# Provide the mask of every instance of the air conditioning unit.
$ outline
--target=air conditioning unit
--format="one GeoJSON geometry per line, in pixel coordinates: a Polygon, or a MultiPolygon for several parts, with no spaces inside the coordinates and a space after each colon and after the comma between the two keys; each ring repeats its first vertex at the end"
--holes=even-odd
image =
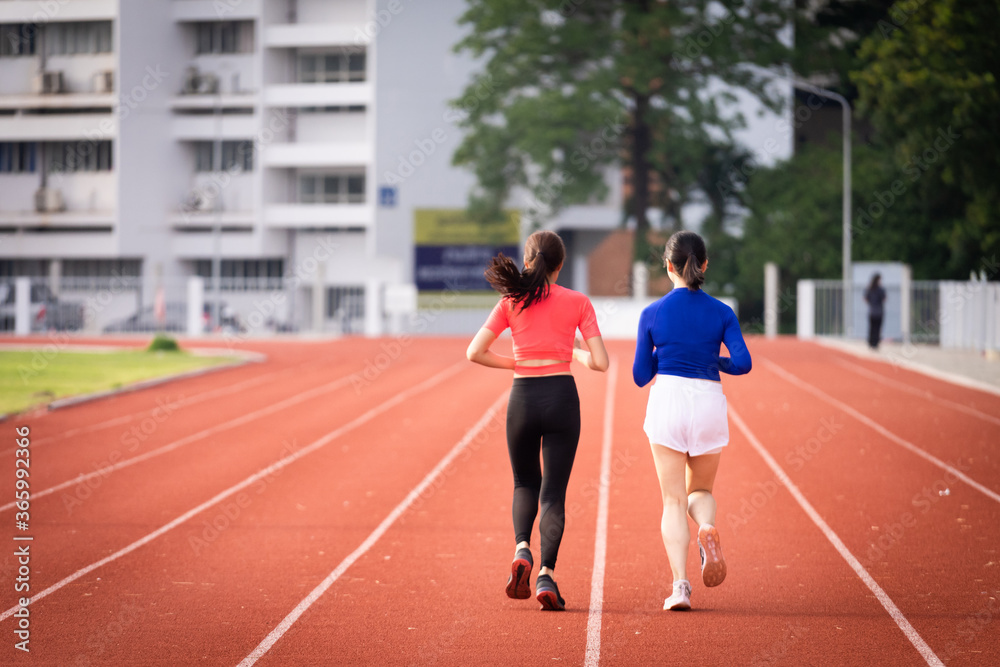
{"type": "Polygon", "coordinates": [[[55,94],[65,92],[64,80],[62,71],[48,71],[39,73],[36,83],[36,91],[41,94],[55,94]]]}
{"type": "Polygon", "coordinates": [[[61,191],[54,188],[43,187],[37,190],[35,194],[35,206],[37,212],[57,212],[65,210],[65,203],[61,191]]]}
{"type": "Polygon", "coordinates": [[[189,67],[186,72],[182,94],[214,94],[218,92],[219,85],[219,81],[217,76],[211,73],[201,74],[196,67],[189,67]]]}
{"type": "Polygon", "coordinates": [[[214,94],[218,92],[219,88],[219,80],[216,75],[208,73],[200,75],[197,84],[196,94],[214,94]]]}
{"type": "Polygon", "coordinates": [[[93,88],[95,93],[102,94],[110,94],[114,92],[114,70],[104,70],[96,73],[93,78],[93,88]]]}
{"type": "Polygon", "coordinates": [[[194,190],[188,196],[184,203],[184,210],[187,212],[211,212],[216,210],[216,203],[215,199],[202,190],[194,190]]]}

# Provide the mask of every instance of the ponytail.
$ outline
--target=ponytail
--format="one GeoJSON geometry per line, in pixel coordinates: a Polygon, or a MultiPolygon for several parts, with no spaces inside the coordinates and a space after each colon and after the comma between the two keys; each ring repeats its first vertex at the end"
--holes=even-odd
{"type": "Polygon", "coordinates": [[[694,290],[699,289],[704,282],[704,274],[699,263],[693,254],[687,256],[682,272],[682,277],[690,290],[694,290]]]}
{"type": "Polygon", "coordinates": [[[680,231],[672,235],[666,245],[664,256],[664,264],[670,262],[691,291],[697,291],[705,282],[704,273],[702,268],[707,260],[707,250],[703,239],[696,233],[689,231],[680,231]]]}
{"type": "Polygon", "coordinates": [[[562,265],[565,258],[565,248],[560,238],[553,232],[543,231],[532,234],[525,243],[525,269],[520,271],[512,259],[500,252],[492,259],[484,272],[485,278],[494,289],[506,297],[510,298],[523,309],[548,295],[548,276],[562,265]]]}

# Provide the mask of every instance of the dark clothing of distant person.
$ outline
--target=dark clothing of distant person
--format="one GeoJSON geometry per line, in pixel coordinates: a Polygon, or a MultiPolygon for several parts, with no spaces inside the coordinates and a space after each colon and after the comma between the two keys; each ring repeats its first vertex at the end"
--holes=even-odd
{"type": "Polygon", "coordinates": [[[869,346],[873,349],[877,349],[881,339],[881,332],[884,313],[884,304],[886,297],[886,292],[877,281],[865,291],[865,299],[868,304],[869,329],[868,340],[869,346]]]}

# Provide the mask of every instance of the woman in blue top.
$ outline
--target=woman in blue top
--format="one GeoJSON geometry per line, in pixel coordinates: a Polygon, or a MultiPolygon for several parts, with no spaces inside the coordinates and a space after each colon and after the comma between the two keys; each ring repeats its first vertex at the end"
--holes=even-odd
{"type": "Polygon", "coordinates": [[[709,587],[720,585],[727,574],[716,525],[716,503],[712,491],[723,448],[728,444],[727,405],[718,373],[745,374],[751,370],[751,359],[733,309],[700,290],[708,264],[705,243],[699,235],[684,230],[670,237],[663,257],[674,290],[644,309],[640,318],[633,372],[634,382],[642,388],[656,376],[656,382],[650,391],[644,427],[650,442],[663,502],[661,533],[673,576],[673,594],[664,602],[664,609],[677,610],[690,609],[691,587],[685,572],[690,535],[686,514],[699,526],[698,536],[704,584],[709,587]],[[720,356],[720,344],[725,344],[731,357],[720,356]]]}

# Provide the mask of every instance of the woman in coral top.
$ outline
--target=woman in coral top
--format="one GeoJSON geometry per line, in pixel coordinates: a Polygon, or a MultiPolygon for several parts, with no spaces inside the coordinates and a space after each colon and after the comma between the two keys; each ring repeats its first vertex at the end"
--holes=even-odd
{"type": "Polygon", "coordinates": [[[467,349],[468,360],[490,367],[514,371],[513,384],[509,396],[506,425],[508,448],[514,478],[513,515],[516,547],[506,591],[509,598],[524,599],[531,597],[530,576],[533,563],[530,542],[533,524],[541,505],[539,528],[541,565],[536,583],[536,598],[545,610],[564,610],[565,603],[552,576],[564,528],[566,491],[580,435],[580,402],[569,364],[574,358],[593,370],[606,371],[609,361],[591,302],[585,295],[555,284],[566,254],[562,240],[553,232],[543,231],[532,234],[525,243],[523,272],[502,253],[493,259],[484,274],[489,282],[503,296],[467,349]],[[489,349],[496,338],[509,326],[513,340],[513,358],[496,354],[489,349]],[[583,345],[575,348],[577,328],[582,333],[583,345]],[[539,450],[545,464],[540,465],[539,450]]]}

